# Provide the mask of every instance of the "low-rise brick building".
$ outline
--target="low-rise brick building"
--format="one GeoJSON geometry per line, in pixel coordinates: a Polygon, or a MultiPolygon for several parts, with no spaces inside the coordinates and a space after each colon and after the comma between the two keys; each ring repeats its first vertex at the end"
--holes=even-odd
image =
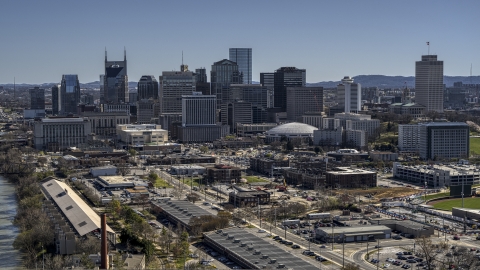
{"type": "Polygon", "coordinates": [[[207,171],[206,176],[207,180],[212,183],[217,182],[222,182],[226,183],[237,182],[240,180],[241,176],[241,170],[239,167],[235,167],[221,164],[218,164],[211,167],[207,167],[207,171]]]}

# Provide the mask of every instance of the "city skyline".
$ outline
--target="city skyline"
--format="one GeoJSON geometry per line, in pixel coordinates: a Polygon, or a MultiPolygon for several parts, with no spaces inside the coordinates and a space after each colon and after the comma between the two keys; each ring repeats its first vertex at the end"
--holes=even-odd
{"type": "Polygon", "coordinates": [[[454,76],[468,76],[473,65],[473,75],[480,74],[480,56],[477,52],[480,45],[480,37],[472,35],[474,26],[480,24],[480,19],[475,13],[480,7],[480,1],[466,1],[458,3],[439,1],[434,3],[410,1],[394,2],[371,1],[367,2],[343,1],[329,3],[306,1],[299,3],[278,0],[275,5],[265,2],[246,1],[234,9],[229,8],[229,3],[201,3],[192,1],[174,2],[153,2],[148,4],[149,8],[134,2],[121,1],[112,6],[112,1],[93,2],[87,1],[83,3],[50,1],[40,3],[28,2],[29,8],[25,9],[24,1],[11,1],[1,7],[4,11],[0,21],[5,26],[0,29],[4,42],[0,51],[0,84],[13,83],[13,77],[20,83],[45,83],[58,82],[62,74],[78,74],[80,82],[94,82],[103,71],[104,48],[108,49],[109,59],[122,59],[124,46],[128,50],[129,72],[129,81],[138,81],[142,75],[151,74],[158,77],[163,71],[179,70],[183,51],[185,63],[193,70],[205,66],[209,76],[211,65],[216,61],[229,58],[229,48],[252,48],[254,52],[252,60],[252,81],[259,81],[260,72],[272,72],[280,67],[291,66],[307,69],[307,82],[334,81],[345,76],[377,74],[382,75],[415,76],[415,61],[428,53],[426,42],[430,42],[430,54],[435,54],[445,62],[444,74],[454,76]],[[229,24],[218,23],[217,14],[228,14],[229,24]],[[204,25],[206,31],[191,31],[192,27],[204,25]],[[231,27],[236,24],[241,25],[231,32],[231,27]],[[142,42],[138,42],[137,35],[143,36],[142,42]],[[248,14],[249,20],[242,19],[248,14]],[[338,16],[346,12],[348,16],[338,16]]]}

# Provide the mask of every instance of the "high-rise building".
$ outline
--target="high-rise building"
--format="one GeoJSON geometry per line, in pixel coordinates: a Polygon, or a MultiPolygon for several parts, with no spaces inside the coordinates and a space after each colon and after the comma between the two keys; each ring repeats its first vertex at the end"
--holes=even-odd
{"type": "Polygon", "coordinates": [[[60,91],[60,86],[58,85],[54,85],[51,90],[52,90],[52,114],[54,115],[58,115],[60,111],[60,103],[61,105],[60,96],[61,98],[60,91]]]}
{"type": "Polygon", "coordinates": [[[105,51],[105,72],[103,90],[103,103],[119,104],[120,103],[129,103],[128,87],[127,64],[126,55],[126,51],[124,51],[124,61],[107,61],[107,54],[105,51]]]}
{"type": "Polygon", "coordinates": [[[80,102],[80,86],[78,76],[73,74],[69,74],[67,75],[63,75],[62,77],[60,94],[61,98],[60,114],[64,115],[71,114],[77,114],[77,106],[80,102]]]}
{"type": "Polygon", "coordinates": [[[418,135],[419,141],[419,154],[420,158],[428,160],[436,160],[458,158],[469,158],[469,127],[466,123],[460,122],[429,122],[431,123],[419,124],[419,131],[418,135]]]}
{"type": "Polygon", "coordinates": [[[226,59],[222,60],[214,63],[211,67],[211,94],[217,96],[217,107],[220,107],[221,103],[223,102],[222,95],[223,92],[230,87],[230,84],[238,84],[243,82],[242,74],[239,72],[237,63],[226,59]]]}
{"type": "Polygon", "coordinates": [[[212,125],[216,125],[216,108],[217,108],[215,95],[203,95],[199,92],[194,92],[190,95],[182,95],[182,126],[185,127],[189,126],[212,125]]]}
{"type": "Polygon", "coordinates": [[[266,87],[271,90],[270,104],[269,107],[272,108],[274,107],[274,73],[260,73],[260,84],[265,87],[266,87]]]}
{"type": "Polygon", "coordinates": [[[238,67],[238,71],[243,74],[243,80],[242,84],[252,84],[252,48],[230,48],[229,51],[229,60],[237,63],[238,67]]]}
{"type": "Polygon", "coordinates": [[[338,107],[343,107],[345,113],[358,113],[361,109],[361,102],[362,94],[361,85],[353,82],[353,78],[348,77],[350,76],[345,76],[341,81],[342,83],[337,86],[337,96],[336,94],[337,99],[338,107]]]}
{"type": "Polygon", "coordinates": [[[236,127],[237,123],[248,124],[252,124],[253,120],[252,109],[252,103],[248,102],[240,101],[235,102],[230,102],[222,104],[221,109],[221,120],[223,125],[229,125],[231,134],[236,132],[236,127]]]}
{"type": "Polygon", "coordinates": [[[153,98],[151,99],[157,100],[158,98],[158,83],[156,79],[153,75],[143,75],[137,85],[138,93],[137,100],[148,99],[153,98]]]}
{"type": "Polygon", "coordinates": [[[416,62],[415,77],[415,98],[417,103],[426,107],[426,112],[430,111],[443,112],[444,93],[443,76],[443,61],[437,61],[437,55],[422,55],[422,60],[416,62]]]}
{"type": "Polygon", "coordinates": [[[308,112],[323,112],[323,87],[287,87],[287,118],[289,121],[300,122],[302,115],[308,112]]]}
{"type": "Polygon", "coordinates": [[[229,91],[229,95],[228,102],[243,101],[252,104],[252,123],[263,123],[268,121],[268,110],[271,106],[271,101],[273,89],[268,88],[268,87],[256,84],[231,84],[229,91]]]}
{"type": "Polygon", "coordinates": [[[182,95],[191,95],[196,89],[196,79],[194,73],[190,71],[183,72],[181,71],[164,71],[159,78],[160,88],[159,94],[160,104],[160,114],[182,114],[182,95]]]}
{"type": "Polygon", "coordinates": [[[274,72],[274,106],[280,108],[281,112],[286,112],[287,108],[287,87],[295,87],[299,86],[301,87],[306,86],[306,69],[299,69],[295,67],[282,67],[274,72]]]}
{"type": "Polygon", "coordinates": [[[33,110],[45,110],[45,90],[38,87],[34,87],[34,88],[29,89],[30,99],[30,109],[33,110]]]}
{"type": "Polygon", "coordinates": [[[210,87],[210,83],[207,80],[207,76],[206,69],[204,68],[198,68],[200,69],[195,69],[196,83],[196,90],[197,92],[201,92],[204,95],[210,95],[211,91],[210,87]]]}
{"type": "Polygon", "coordinates": [[[155,107],[160,105],[155,101],[157,100],[149,99],[143,99],[138,101],[137,101],[136,105],[137,109],[137,123],[140,124],[148,124],[152,123],[152,119],[155,118],[155,111],[156,111],[155,107]]]}

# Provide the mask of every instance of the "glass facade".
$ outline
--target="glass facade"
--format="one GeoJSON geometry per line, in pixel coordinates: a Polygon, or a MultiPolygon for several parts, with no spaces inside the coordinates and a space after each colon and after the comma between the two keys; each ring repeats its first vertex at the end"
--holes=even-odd
{"type": "Polygon", "coordinates": [[[229,60],[237,63],[238,67],[238,71],[243,74],[243,84],[252,84],[252,49],[250,48],[230,48],[229,51],[229,60]]]}
{"type": "Polygon", "coordinates": [[[287,102],[287,94],[286,87],[302,86],[306,86],[306,69],[299,69],[295,67],[282,67],[274,72],[274,106],[281,108],[282,112],[286,112],[287,102]]]}
{"type": "Polygon", "coordinates": [[[78,75],[68,74],[70,75],[63,75],[62,78],[60,95],[61,93],[60,102],[60,114],[64,115],[71,114],[77,114],[77,106],[80,102],[80,86],[78,78],[78,75]]]}
{"type": "MultiPolygon", "coordinates": [[[[157,100],[158,98],[158,83],[156,79],[153,75],[143,75],[137,85],[138,93],[137,100],[148,99],[153,98],[151,99],[157,100]]],[[[129,101],[133,102],[135,101],[131,100],[129,101]]]]}
{"type": "Polygon", "coordinates": [[[129,103],[128,87],[127,64],[126,56],[126,52],[124,52],[124,61],[107,61],[107,57],[105,54],[105,72],[103,90],[103,103],[118,104],[125,103],[129,103]]]}
{"type": "Polygon", "coordinates": [[[230,87],[230,84],[238,84],[243,81],[241,72],[239,72],[237,63],[226,59],[219,61],[214,63],[211,67],[211,94],[217,96],[217,106],[220,106],[225,101],[222,97],[222,92],[223,92],[230,87]]]}

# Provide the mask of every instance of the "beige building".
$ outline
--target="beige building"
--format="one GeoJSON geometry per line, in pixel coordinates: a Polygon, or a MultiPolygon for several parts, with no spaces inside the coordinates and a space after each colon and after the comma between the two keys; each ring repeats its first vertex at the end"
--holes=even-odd
{"type": "Polygon", "coordinates": [[[437,61],[437,55],[422,55],[421,61],[417,61],[415,67],[415,99],[417,103],[426,107],[426,112],[430,111],[443,112],[444,93],[443,76],[443,61],[437,61]]]}
{"type": "Polygon", "coordinates": [[[143,124],[135,125],[132,124],[128,125],[117,125],[117,134],[120,138],[120,140],[128,144],[133,145],[150,145],[163,144],[168,141],[168,131],[161,129],[161,125],[149,124],[143,124]]]}
{"type": "Polygon", "coordinates": [[[42,150],[57,151],[65,149],[69,147],[74,147],[87,143],[87,138],[91,133],[91,126],[89,121],[87,118],[69,117],[67,118],[45,118],[35,122],[34,125],[34,142],[36,150],[42,150]]]}
{"type": "Polygon", "coordinates": [[[103,136],[112,136],[116,134],[116,126],[122,124],[130,124],[130,117],[128,113],[124,112],[84,112],[83,116],[89,118],[91,127],[91,132],[96,135],[103,136]]]}

